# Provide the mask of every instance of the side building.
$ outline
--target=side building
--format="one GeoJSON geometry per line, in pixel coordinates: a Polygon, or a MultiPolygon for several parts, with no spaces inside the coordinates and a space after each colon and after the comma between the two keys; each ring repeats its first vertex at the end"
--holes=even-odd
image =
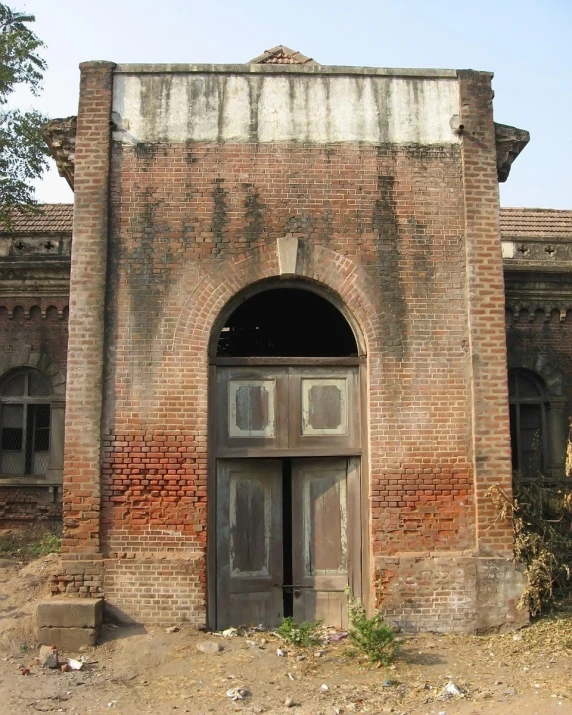
{"type": "Polygon", "coordinates": [[[512,463],[518,478],[529,479],[540,474],[555,482],[569,479],[566,459],[571,420],[572,390],[572,211],[518,208],[503,208],[501,212],[501,229],[506,301],[507,359],[508,363],[511,425],[512,463]]]}
{"type": "Polygon", "coordinates": [[[35,213],[15,214],[9,229],[0,230],[0,527],[20,527],[38,522],[61,523],[65,395],[68,329],[70,262],[73,205],[64,204],[41,205],[35,213]]]}

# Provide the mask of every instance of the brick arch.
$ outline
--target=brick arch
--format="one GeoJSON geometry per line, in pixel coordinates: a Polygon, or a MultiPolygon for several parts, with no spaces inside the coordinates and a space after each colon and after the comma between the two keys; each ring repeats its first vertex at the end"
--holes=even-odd
{"type": "Polygon", "coordinates": [[[565,382],[563,373],[548,360],[547,356],[536,354],[534,355],[526,355],[511,357],[508,361],[508,370],[523,369],[529,370],[538,375],[543,381],[551,398],[562,398],[565,394],[565,382]]]}
{"type": "MultiPolygon", "coordinates": [[[[382,343],[390,344],[397,353],[403,341],[399,325],[391,309],[381,297],[378,305],[371,298],[379,291],[371,277],[358,265],[349,258],[323,246],[308,243],[304,245],[305,255],[295,279],[306,279],[334,293],[350,312],[361,333],[370,364],[377,354],[382,343]]],[[[268,279],[280,277],[276,246],[270,244],[253,252],[232,264],[226,263],[213,273],[204,275],[187,299],[178,319],[171,348],[181,347],[191,353],[204,355],[208,348],[213,328],[226,305],[239,293],[249,286],[268,279]]]]}
{"type": "Polygon", "coordinates": [[[52,388],[52,396],[65,397],[66,383],[65,376],[61,374],[55,364],[48,355],[32,351],[30,346],[23,345],[12,352],[0,354],[0,381],[7,373],[20,368],[32,368],[41,372],[48,381],[52,388]]]}

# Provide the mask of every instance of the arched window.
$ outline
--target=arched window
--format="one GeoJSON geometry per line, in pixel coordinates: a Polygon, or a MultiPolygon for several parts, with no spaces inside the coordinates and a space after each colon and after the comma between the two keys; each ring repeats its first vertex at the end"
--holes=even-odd
{"type": "Polygon", "coordinates": [[[50,466],[51,390],[48,381],[38,370],[28,368],[9,373],[0,384],[0,475],[22,475],[44,476],[50,466]]]}
{"type": "Polygon", "coordinates": [[[546,474],[549,468],[548,459],[547,410],[549,406],[546,387],[542,379],[531,371],[519,369],[509,371],[510,428],[511,432],[512,462],[513,470],[518,471],[523,478],[531,478],[540,474],[546,474]]]}
{"type": "Polygon", "coordinates": [[[219,335],[216,357],[352,357],[358,355],[356,339],[345,317],[332,303],[314,292],[298,288],[272,288],[249,297],[233,311],[219,335]]]}

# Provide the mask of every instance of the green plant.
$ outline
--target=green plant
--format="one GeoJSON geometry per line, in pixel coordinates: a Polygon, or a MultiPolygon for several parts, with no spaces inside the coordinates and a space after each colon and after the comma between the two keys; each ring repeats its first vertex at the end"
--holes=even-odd
{"type": "Polygon", "coordinates": [[[384,665],[389,665],[393,660],[399,648],[399,644],[396,640],[396,635],[391,626],[384,622],[379,612],[368,618],[366,611],[360,601],[349,605],[350,628],[348,635],[350,642],[355,649],[366,656],[373,663],[384,665]]]}
{"type": "Polygon", "coordinates": [[[14,558],[26,561],[32,560],[46,555],[52,553],[59,553],[61,544],[61,539],[59,535],[53,531],[45,528],[34,528],[27,530],[17,530],[5,533],[0,535],[0,557],[14,558]]]}
{"type": "Polygon", "coordinates": [[[292,617],[285,617],[276,632],[287,642],[296,647],[313,649],[322,643],[322,638],[320,631],[323,621],[296,623],[292,617]]]}
{"type": "Polygon", "coordinates": [[[35,554],[35,556],[40,557],[53,553],[59,553],[61,546],[61,537],[52,532],[45,532],[41,537],[39,541],[31,545],[31,552],[35,554]]]}
{"type": "Polygon", "coordinates": [[[49,151],[42,136],[42,126],[48,119],[37,110],[23,111],[8,107],[14,93],[26,88],[34,96],[38,95],[47,65],[38,53],[42,51],[44,44],[33,31],[34,16],[25,12],[20,12],[0,3],[0,177],[0,225],[10,228],[12,219],[25,210],[29,211],[35,203],[33,181],[41,177],[48,166],[49,151]]]}

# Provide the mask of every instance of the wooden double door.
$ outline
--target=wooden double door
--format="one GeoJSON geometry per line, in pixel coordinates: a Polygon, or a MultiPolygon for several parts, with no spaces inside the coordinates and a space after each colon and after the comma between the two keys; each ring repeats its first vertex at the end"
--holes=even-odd
{"type": "Polygon", "coordinates": [[[346,627],[348,591],[355,595],[360,594],[360,490],[359,457],[317,457],[307,458],[283,457],[276,458],[217,459],[216,571],[217,577],[216,628],[223,628],[244,624],[278,625],[285,615],[292,615],[297,622],[323,619],[329,626],[346,627]]]}
{"type": "Polygon", "coordinates": [[[355,596],[361,596],[360,438],[359,365],[310,365],[304,364],[222,365],[216,367],[216,433],[216,452],[213,465],[215,484],[214,532],[216,547],[210,574],[216,579],[215,620],[217,628],[247,624],[275,625],[290,614],[298,621],[323,619],[328,625],[344,627],[347,619],[347,590],[355,596]]]}

